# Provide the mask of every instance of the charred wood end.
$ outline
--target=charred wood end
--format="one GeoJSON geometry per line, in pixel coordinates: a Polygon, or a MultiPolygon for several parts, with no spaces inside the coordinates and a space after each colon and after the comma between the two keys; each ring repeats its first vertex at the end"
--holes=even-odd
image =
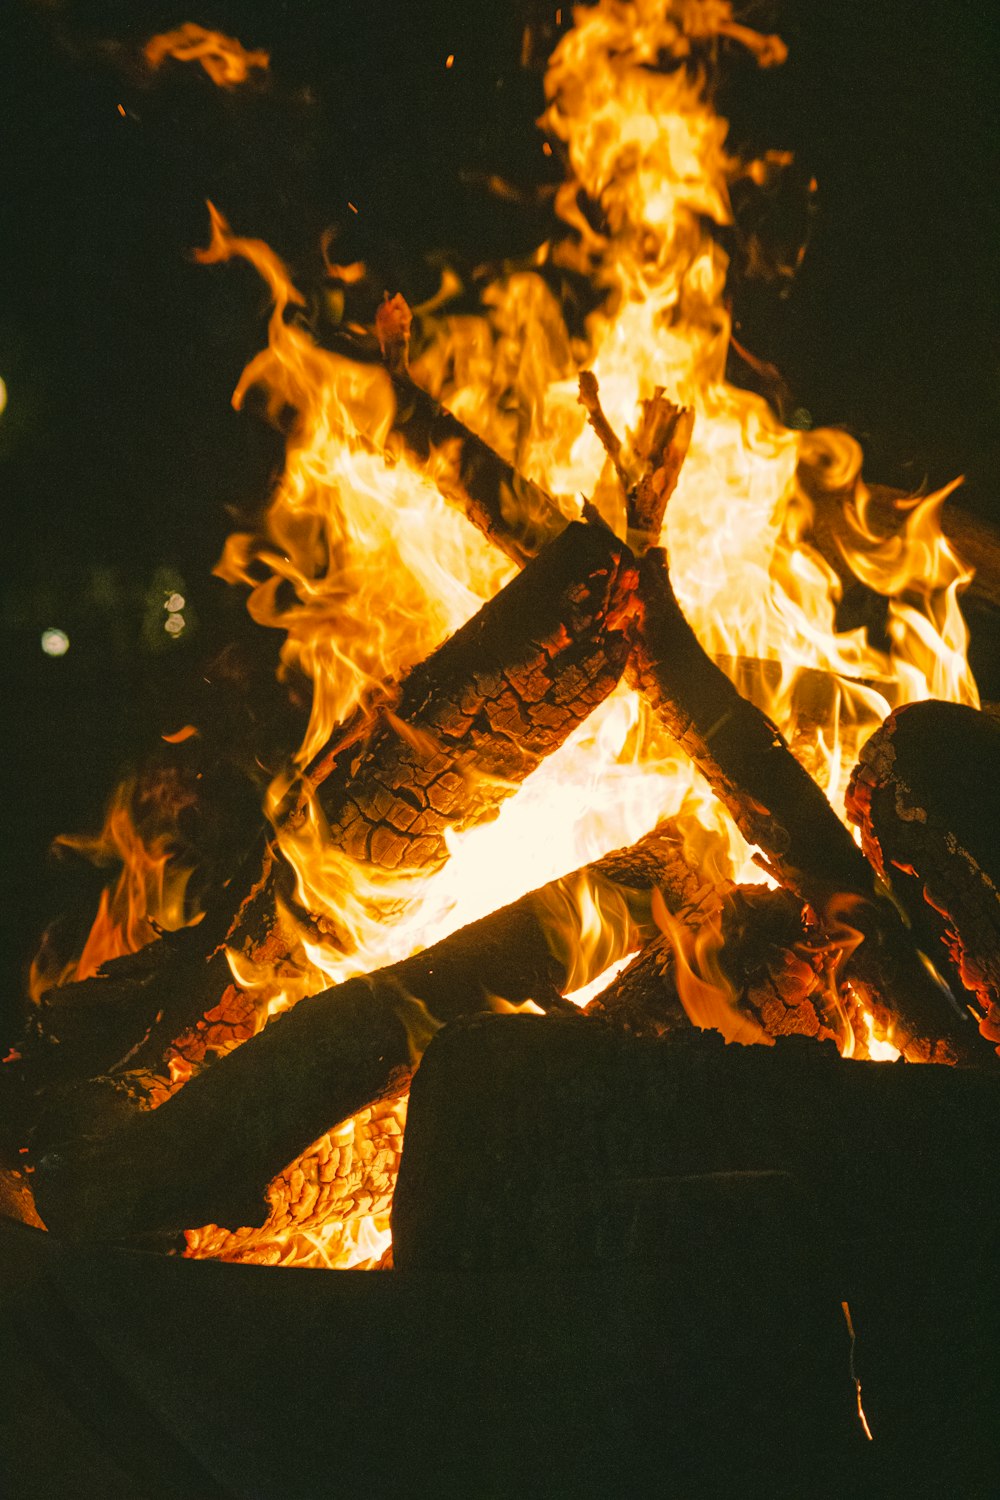
{"type": "Polygon", "coordinates": [[[930,701],[898,708],[864,746],[848,790],[848,814],[861,831],[864,849],[905,907],[931,959],[973,993],[984,1013],[980,1028],[986,1039],[1000,1043],[1000,783],[1000,721],[968,706],[930,701]]]}

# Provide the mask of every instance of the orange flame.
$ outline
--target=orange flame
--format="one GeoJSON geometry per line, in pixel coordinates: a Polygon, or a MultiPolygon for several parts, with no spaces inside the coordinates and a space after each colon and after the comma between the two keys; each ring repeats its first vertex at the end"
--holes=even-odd
{"type": "Polygon", "coordinates": [[[248,51],[235,39],[189,22],[172,31],[155,35],[146,43],[145,56],[151,68],[158,69],[168,57],[183,62],[198,62],[214,83],[222,88],[231,88],[247,80],[251,69],[266,70],[269,66],[269,54],[264,50],[248,51]]]}
{"type": "Polygon", "coordinates": [[[62,835],[55,842],[57,848],[72,849],[97,866],[121,865],[117,878],[103,889],[90,931],[78,955],[62,965],[53,956],[51,944],[47,936],[31,966],[28,991],[36,1002],[52,986],[94,976],[107,961],[137,951],[165,931],[174,931],[197,920],[199,913],[188,909],[187,888],[194,867],[178,857],[177,816],[193,799],[176,778],[166,772],[156,780],[142,783],[130,777],[118,786],[107,808],[102,829],[96,836],[62,835]]]}

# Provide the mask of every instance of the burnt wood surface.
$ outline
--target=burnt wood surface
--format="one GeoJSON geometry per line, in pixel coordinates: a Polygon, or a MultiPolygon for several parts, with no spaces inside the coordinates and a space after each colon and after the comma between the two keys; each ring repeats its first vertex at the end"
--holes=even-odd
{"type": "Polygon", "coordinates": [[[984,1018],[981,1028],[988,1039],[1000,1043],[1000,718],[969,707],[931,700],[896,710],[863,747],[848,792],[848,813],[861,830],[865,850],[903,904],[932,960],[973,997],[984,1018]]]}
{"type": "Polygon", "coordinates": [[[403,1093],[428,1041],[441,1024],[465,1013],[533,999],[543,1005],[559,1005],[570,976],[581,985],[656,931],[651,909],[654,885],[677,908],[698,898],[702,878],[686,865],[676,830],[668,823],[629,850],[610,855],[582,872],[599,891],[605,911],[616,901],[620,913],[588,972],[577,963],[587,908],[566,900],[578,877],[550,884],[462,929],[419,955],[306,1000],[190,1082],[157,1110],[144,1111],[106,1079],[54,1102],[36,1135],[34,1189],[47,1227],[74,1236],[114,1239],[150,1230],[177,1230],[210,1222],[235,1227],[264,1221],[264,1192],[271,1179],[322,1134],[369,1104],[403,1093]]]}
{"type": "Polygon", "coordinates": [[[783,884],[811,906],[830,933],[850,927],[864,935],[852,957],[852,974],[871,988],[873,1001],[885,1010],[899,1046],[912,1060],[970,1060],[982,1050],[974,1027],[925,970],[893,905],[875,891],[875,872],[814,781],[794,757],[773,723],[741,694],[704,651],[682,613],[672,589],[665,552],[653,548],[640,563],[640,612],[631,669],[635,681],[675,739],[689,754],[752,845],[759,846],[770,869],[783,884]]]}
{"type": "MultiPolygon", "coordinates": [[[[802,1035],[822,1040],[836,1039],[841,1029],[832,1010],[827,982],[825,944],[814,915],[787,890],[745,885],[726,892],[715,911],[700,914],[689,924],[693,931],[703,930],[706,917],[712,922],[709,977],[729,990],[727,998],[733,1013],[727,1020],[726,1032],[750,1041],[758,1029],[767,1036],[802,1035]],[[740,1016],[750,1024],[741,1029],[740,1016]]],[[[585,1008],[587,1016],[602,1018],[636,1036],[660,1036],[698,1024],[708,1026],[712,1018],[707,1012],[690,1018],[679,994],[675,943],[663,932],[651,940],[613,982],[585,1008]]]]}
{"type": "Polygon", "coordinates": [[[446,834],[494,816],[500,802],[613,690],[629,652],[628,628],[635,578],[632,554],[604,527],[573,523],[424,663],[408,674],[395,714],[382,718],[364,744],[315,773],[333,844],[351,856],[382,868],[435,868],[447,858],[446,834]]]}

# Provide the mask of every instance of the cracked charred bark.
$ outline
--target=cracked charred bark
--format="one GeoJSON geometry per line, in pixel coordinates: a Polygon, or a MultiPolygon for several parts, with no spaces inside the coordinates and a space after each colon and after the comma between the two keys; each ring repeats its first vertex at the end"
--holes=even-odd
{"type": "MultiPolygon", "coordinates": [[[[729,986],[729,1028],[735,1035],[742,1016],[748,1023],[746,1041],[756,1027],[769,1037],[800,1035],[820,1040],[835,1039],[840,1029],[833,1015],[826,972],[825,947],[814,916],[789,891],[749,886],[732,888],[708,907],[680,913],[682,922],[695,934],[710,922],[715,983],[729,986]]],[[[613,983],[587,1006],[586,1015],[604,1020],[637,1036],[662,1036],[669,1032],[690,1030],[692,1022],[679,995],[675,943],[663,932],[652,939],[613,983]]]]}
{"type": "Polygon", "coordinates": [[[962,986],[974,995],[983,1012],[982,1034],[995,1043],[1000,1042],[1000,859],[997,852],[1000,829],[1000,719],[967,706],[929,700],[897,709],[864,746],[848,791],[848,814],[861,830],[864,848],[905,908],[929,957],[947,973],[961,996],[962,986]]]}

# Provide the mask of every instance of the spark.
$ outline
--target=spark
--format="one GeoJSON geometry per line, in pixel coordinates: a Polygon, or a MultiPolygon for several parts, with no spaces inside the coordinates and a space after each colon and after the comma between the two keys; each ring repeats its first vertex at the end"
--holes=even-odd
{"type": "Polygon", "coordinates": [[[446,69],[450,69],[453,67],[455,60],[455,54],[449,54],[446,59],[445,64],[446,69]]]}
{"type": "Polygon", "coordinates": [[[353,202],[349,201],[347,205],[350,211],[356,214],[360,213],[357,207],[353,202]]]}
{"type": "Polygon", "coordinates": [[[59,628],[48,628],[41,635],[41,648],[45,654],[51,657],[60,657],[66,654],[70,644],[68,635],[59,628]]]}
{"type": "Polygon", "coordinates": [[[0,376],[0,413],[2,413],[6,406],[7,402],[7,388],[4,380],[0,376]]]}

